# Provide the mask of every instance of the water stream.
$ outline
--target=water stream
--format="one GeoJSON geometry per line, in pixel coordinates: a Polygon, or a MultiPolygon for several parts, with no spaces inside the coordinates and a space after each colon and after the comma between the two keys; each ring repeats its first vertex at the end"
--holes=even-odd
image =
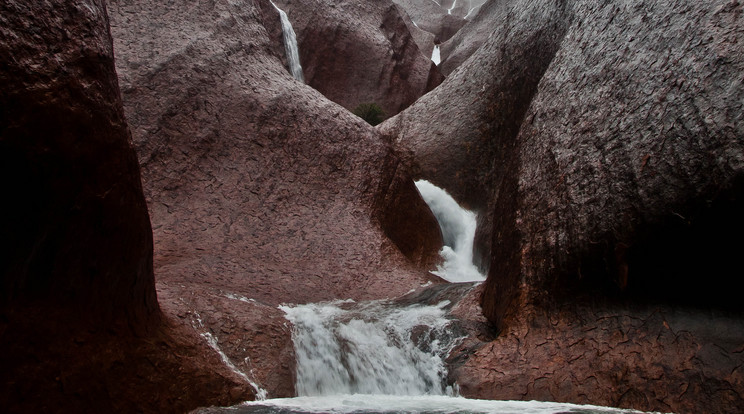
{"type": "Polygon", "coordinates": [[[294,78],[304,83],[303,71],[300,62],[296,35],[286,13],[281,9],[272,1],[270,1],[279,13],[281,22],[286,56],[289,66],[290,72],[294,78]]]}
{"type": "MultiPolygon", "coordinates": [[[[292,336],[296,357],[296,392],[299,397],[247,402],[235,407],[202,409],[199,413],[296,413],[477,413],[502,414],[629,413],[633,411],[602,407],[542,402],[500,401],[473,400],[460,397],[457,385],[448,378],[446,362],[449,354],[465,336],[466,331],[463,325],[449,314],[451,307],[479,283],[436,284],[421,288],[397,299],[358,302],[347,300],[306,304],[290,304],[279,306],[293,326],[292,336]]],[[[416,186],[439,222],[445,245],[441,253],[446,261],[436,272],[442,277],[454,282],[481,281],[486,278],[472,263],[473,244],[476,222],[475,214],[461,208],[446,192],[426,181],[418,181],[416,186]]],[[[234,296],[235,300],[250,300],[240,296],[234,296]]]]}
{"type": "Polygon", "coordinates": [[[444,264],[433,273],[451,282],[464,282],[483,281],[487,278],[473,263],[473,245],[477,223],[475,214],[462,208],[447,192],[425,180],[421,180],[415,183],[422,197],[436,217],[442,233],[444,245],[440,253],[444,260],[444,264]]]}

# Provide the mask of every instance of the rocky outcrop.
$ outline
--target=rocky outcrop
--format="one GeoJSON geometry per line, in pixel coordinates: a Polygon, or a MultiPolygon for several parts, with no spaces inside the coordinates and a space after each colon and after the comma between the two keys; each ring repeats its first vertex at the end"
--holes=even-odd
{"type": "MultiPolygon", "coordinates": [[[[363,103],[377,103],[385,112],[386,116],[395,115],[441,82],[443,77],[427,55],[422,54],[408,29],[398,7],[388,0],[378,0],[361,2],[349,1],[308,0],[299,2],[285,1],[274,2],[288,14],[298,39],[300,58],[306,83],[323,94],[327,98],[351,110],[363,103]]],[[[272,5],[261,8],[265,25],[273,34],[280,19],[272,5]]],[[[274,48],[283,54],[283,47],[274,35],[274,48]]]]}
{"type": "Polygon", "coordinates": [[[406,10],[411,19],[421,29],[435,35],[434,43],[438,44],[451,38],[461,28],[468,22],[463,18],[464,14],[453,14],[447,13],[452,4],[442,4],[429,0],[396,0],[395,2],[406,10]]]}
{"type": "Polygon", "coordinates": [[[441,45],[441,62],[438,66],[443,75],[448,76],[472,55],[479,48],[487,41],[489,37],[499,26],[508,24],[509,18],[507,12],[514,2],[513,0],[490,0],[481,6],[477,14],[473,14],[472,19],[460,30],[453,36],[441,45]]]}
{"type": "Polygon", "coordinates": [[[106,324],[116,322],[141,326],[158,317],[152,270],[152,245],[149,220],[141,188],[136,156],[131,146],[120,100],[104,6],[100,1],[88,7],[67,5],[57,2],[36,6],[9,1],[2,4],[2,41],[0,45],[3,62],[0,76],[4,85],[0,96],[2,176],[6,202],[2,203],[3,230],[2,269],[2,305],[49,300],[57,306],[74,309],[95,323],[106,324]]]}
{"type": "Polygon", "coordinates": [[[676,307],[617,304],[600,308],[590,302],[566,304],[559,307],[521,314],[525,319],[511,327],[509,334],[488,342],[470,343],[456,354],[464,361],[449,374],[457,379],[462,395],[490,399],[533,399],[547,401],[564,401],[665,412],[692,413],[708,412],[723,413],[737,412],[742,405],[741,393],[744,377],[741,368],[743,362],[741,338],[744,334],[740,317],[718,311],[704,312],[676,307]]]}
{"type": "Polygon", "coordinates": [[[109,8],[124,104],[142,167],[144,188],[153,223],[157,288],[163,310],[213,338],[238,370],[267,389],[270,396],[286,396],[292,392],[292,356],[288,349],[289,331],[274,306],[281,303],[300,303],[341,298],[366,299],[397,296],[428,280],[442,242],[436,221],[417,194],[404,165],[393,150],[372,127],[306,85],[293,80],[276,55],[267,30],[263,26],[270,3],[245,0],[208,3],[139,1],[111,1],[109,8]]]}
{"type": "Polygon", "coordinates": [[[153,273],[152,235],[136,158],[121,102],[106,11],[102,0],[77,4],[62,1],[30,2],[3,1],[0,5],[0,118],[0,166],[5,197],[2,206],[3,230],[0,269],[2,285],[0,306],[0,402],[4,412],[183,412],[205,403],[231,404],[254,395],[227,369],[194,332],[161,313],[156,300],[153,273]]]}
{"type": "Polygon", "coordinates": [[[436,90],[381,127],[409,150],[419,176],[432,180],[481,213],[480,253],[491,266],[483,297],[483,310],[503,333],[472,365],[497,369],[468,382],[473,396],[591,402],[592,391],[582,395],[581,385],[595,367],[619,367],[624,374],[611,378],[604,372],[595,378],[599,392],[612,405],[657,410],[725,412],[741,404],[741,352],[721,330],[707,331],[673,315],[689,311],[702,324],[717,326],[720,319],[697,309],[715,308],[722,312],[733,311],[731,326],[741,322],[741,307],[736,297],[735,252],[742,249],[736,235],[741,232],[742,182],[742,65],[742,4],[726,0],[703,4],[688,1],[605,3],[582,1],[515,2],[489,40],[436,90]],[[525,371],[524,364],[544,349],[554,363],[525,371]],[[554,371],[546,368],[581,355],[589,359],[554,371]],[[632,370],[629,362],[640,348],[643,360],[632,370]],[[619,329],[631,338],[629,343],[612,339],[619,329]],[[671,349],[682,359],[665,361],[663,355],[671,349]],[[577,386],[561,388],[567,375],[577,386]],[[681,340],[678,331],[687,331],[691,337],[681,340]],[[718,343],[717,352],[701,344],[718,343]],[[674,389],[685,382],[690,388],[674,389]]]}

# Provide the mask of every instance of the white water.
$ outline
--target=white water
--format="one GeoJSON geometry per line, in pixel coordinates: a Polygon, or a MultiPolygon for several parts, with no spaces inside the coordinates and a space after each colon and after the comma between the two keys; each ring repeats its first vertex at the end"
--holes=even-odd
{"type": "Polygon", "coordinates": [[[440,54],[440,49],[439,45],[435,45],[433,51],[431,59],[436,65],[439,65],[441,61],[440,54]]]}
{"type": "Polygon", "coordinates": [[[290,72],[295,79],[304,82],[303,71],[300,62],[297,42],[295,33],[286,13],[271,1],[271,3],[276,9],[280,15],[283,34],[283,40],[285,47],[286,57],[290,68],[290,72]]]}
{"type": "Polygon", "coordinates": [[[442,233],[444,246],[440,252],[444,260],[444,264],[433,273],[451,282],[469,282],[485,280],[486,276],[479,271],[477,267],[473,265],[473,244],[477,223],[475,214],[460,207],[454,199],[442,189],[424,180],[415,183],[422,197],[436,217],[442,233]]]}
{"type": "Polygon", "coordinates": [[[265,407],[270,407],[274,412],[323,413],[384,413],[471,414],[540,414],[575,413],[580,414],[639,413],[636,411],[586,405],[530,401],[495,401],[466,399],[459,397],[437,396],[400,396],[378,395],[339,395],[322,397],[302,397],[270,400],[263,402],[247,402],[234,410],[239,414],[254,412],[266,413],[265,407]]]}
{"type": "Polygon", "coordinates": [[[451,395],[455,393],[446,383],[446,371],[444,360],[452,348],[461,339],[451,333],[444,308],[450,302],[444,301],[435,306],[419,305],[402,306],[386,301],[375,301],[356,304],[352,301],[335,302],[285,306],[280,307],[294,326],[292,335],[297,359],[296,391],[299,396],[324,396],[350,394],[404,395],[451,395]]]}

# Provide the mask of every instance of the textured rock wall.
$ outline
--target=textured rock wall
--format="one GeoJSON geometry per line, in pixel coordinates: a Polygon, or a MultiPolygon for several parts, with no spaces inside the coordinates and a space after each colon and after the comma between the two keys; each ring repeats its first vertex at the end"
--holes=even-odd
{"type": "Polygon", "coordinates": [[[744,88],[742,84],[744,30],[741,3],[723,1],[702,5],[681,1],[671,2],[575,3],[573,23],[550,69],[543,78],[517,138],[522,166],[520,174],[520,230],[523,235],[525,281],[536,286],[539,280],[564,285],[576,277],[602,284],[608,276],[620,290],[639,291],[653,289],[651,296],[696,303],[733,304],[740,301],[728,292],[738,275],[725,264],[734,264],[730,238],[743,228],[740,216],[733,211],[742,205],[742,177],[744,173],[744,88]],[[553,279],[560,271],[572,274],[565,279],[553,279]],[[701,273],[706,273],[706,284],[696,281],[701,273]]]}
{"type": "Polygon", "coordinates": [[[0,407],[7,413],[50,412],[184,412],[204,404],[230,404],[254,396],[239,377],[223,366],[198,335],[163,316],[156,302],[152,258],[152,235],[135,154],[123,114],[106,11],[102,1],[74,2],[55,1],[37,2],[2,1],[0,5],[0,152],[3,192],[0,261],[0,407]]]}
{"type": "Polygon", "coordinates": [[[2,205],[3,235],[1,254],[2,288],[2,307],[39,300],[74,309],[83,318],[100,323],[119,321],[141,324],[158,315],[152,271],[152,243],[148,216],[141,188],[138,166],[124,119],[114,67],[112,46],[108,31],[106,12],[102,2],[93,2],[89,5],[67,5],[56,1],[37,6],[9,0],[2,3],[2,26],[0,79],[4,85],[0,94],[0,161],[5,201],[2,205]]]}
{"type": "Polygon", "coordinates": [[[480,48],[488,39],[491,34],[500,26],[508,23],[506,11],[513,5],[514,0],[490,0],[481,6],[477,14],[453,36],[441,45],[441,62],[438,67],[444,75],[448,76],[480,48]]]}
{"type": "MultiPolygon", "coordinates": [[[[351,110],[362,103],[374,102],[381,106],[388,117],[398,113],[441,82],[443,77],[427,56],[421,53],[397,6],[389,0],[379,0],[360,2],[350,1],[307,0],[298,2],[276,1],[277,5],[287,13],[298,38],[300,56],[306,83],[323,94],[327,98],[351,110]]],[[[266,12],[264,20],[268,28],[277,20],[266,12]]]]}
{"type": "Polygon", "coordinates": [[[595,402],[652,410],[727,412],[741,404],[741,351],[735,344],[741,319],[736,257],[741,248],[742,166],[744,135],[742,128],[742,6],[740,2],[630,1],[577,1],[516,2],[502,13],[501,22],[488,41],[435,91],[380,127],[385,133],[397,138],[417,167],[416,173],[441,185],[481,213],[478,247],[491,266],[482,301],[485,314],[501,331],[501,337],[479,349],[470,367],[481,367],[462,376],[470,395],[489,398],[546,398],[564,401],[595,402]],[[670,320],[648,316],[655,313],[689,312],[692,317],[670,320]],[[711,331],[688,325],[697,318],[716,328],[711,331]],[[619,333],[629,335],[632,346],[611,339],[619,333]],[[665,360],[665,351],[684,357],[665,360]],[[690,336],[682,342],[678,332],[687,331],[690,336]],[[612,377],[613,366],[623,374],[612,377]]]}
{"type": "Polygon", "coordinates": [[[426,270],[433,268],[442,240],[435,220],[417,193],[401,160],[375,129],[306,85],[292,79],[276,53],[264,24],[273,8],[267,1],[219,1],[212,3],[137,1],[119,0],[108,4],[125,109],[142,167],[144,188],[153,221],[158,294],[164,311],[193,326],[198,333],[211,335],[237,368],[268,389],[270,396],[291,396],[293,361],[289,330],[275,306],[280,303],[299,303],[340,298],[369,299],[400,295],[430,279],[426,270]]]}
{"type": "Polygon", "coordinates": [[[449,39],[468,22],[463,18],[466,12],[461,8],[454,12],[454,14],[448,14],[448,9],[452,6],[451,2],[444,2],[440,3],[429,0],[396,0],[396,3],[405,9],[412,20],[416,23],[419,28],[435,35],[435,43],[439,44],[449,39]]]}

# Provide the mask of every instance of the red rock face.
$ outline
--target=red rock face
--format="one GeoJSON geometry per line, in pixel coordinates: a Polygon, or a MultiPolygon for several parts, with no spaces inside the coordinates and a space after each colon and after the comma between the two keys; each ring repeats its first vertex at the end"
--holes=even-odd
{"type": "Polygon", "coordinates": [[[4,63],[0,75],[3,85],[0,103],[2,122],[0,133],[3,186],[8,202],[2,203],[4,227],[2,258],[3,307],[28,301],[49,300],[60,306],[74,309],[95,323],[107,324],[116,321],[141,325],[158,316],[153,280],[150,225],[141,189],[138,166],[124,119],[113,62],[112,45],[107,29],[105,8],[101,2],[79,7],[53,2],[36,7],[16,2],[4,2],[2,9],[3,36],[0,48],[4,63]],[[74,31],[76,36],[64,35],[65,30],[74,31]],[[79,24],[69,24],[68,20],[80,20],[79,24]]]}
{"type": "Polygon", "coordinates": [[[4,191],[1,259],[2,291],[0,302],[0,404],[5,412],[183,412],[205,403],[230,404],[252,396],[192,330],[187,330],[160,312],[155,295],[152,259],[152,235],[137,164],[119,94],[106,12],[101,0],[76,4],[61,1],[29,2],[4,1],[0,6],[0,83],[0,166],[4,191]]]}
{"type": "Polygon", "coordinates": [[[404,165],[376,130],[306,85],[293,80],[276,55],[263,22],[272,6],[267,2],[219,1],[214,4],[112,1],[109,9],[125,108],[143,170],[143,182],[153,222],[155,246],[155,269],[163,311],[194,327],[201,334],[209,333],[238,369],[249,374],[273,396],[291,396],[293,363],[289,333],[275,307],[281,303],[300,303],[342,298],[365,299],[397,296],[427,281],[442,242],[437,223],[415,190],[404,165]],[[228,298],[237,296],[254,299],[256,304],[228,298]]]}
{"type": "Polygon", "coordinates": [[[598,402],[644,409],[701,412],[728,412],[742,402],[739,352],[723,331],[741,323],[741,303],[736,296],[735,251],[742,250],[738,235],[744,228],[739,212],[742,206],[742,92],[739,77],[742,67],[741,4],[726,2],[702,5],[691,2],[644,2],[625,7],[572,0],[568,2],[516,2],[508,11],[510,24],[499,27],[482,47],[434,92],[380,127],[411,152],[418,174],[451,191],[458,199],[482,212],[478,243],[482,258],[491,265],[483,296],[483,312],[502,330],[502,337],[481,349],[463,377],[472,396],[598,402]],[[702,324],[723,325],[712,332],[690,326],[686,318],[658,319],[649,314],[687,312],[702,324]],[[708,308],[735,312],[730,320],[707,315],[708,308]],[[662,328],[666,322],[674,333],[687,329],[691,336],[684,341],[662,328]],[[721,353],[714,356],[701,344],[720,343],[721,353]],[[621,344],[611,337],[623,329],[631,343],[621,344]],[[667,351],[681,358],[666,360],[667,351]],[[655,322],[637,325],[636,318],[655,322]],[[611,377],[615,366],[622,374],[611,377]]]}
{"type": "MultiPolygon", "coordinates": [[[[277,5],[287,13],[298,39],[300,57],[306,83],[323,94],[327,98],[351,110],[363,103],[377,102],[388,117],[398,113],[441,82],[443,78],[436,67],[419,49],[397,7],[389,0],[339,2],[323,0],[296,2],[276,1],[277,5]]],[[[263,8],[265,25],[274,34],[279,17],[271,6],[263,8]]],[[[274,35],[275,49],[283,55],[283,46],[274,35]]]]}

